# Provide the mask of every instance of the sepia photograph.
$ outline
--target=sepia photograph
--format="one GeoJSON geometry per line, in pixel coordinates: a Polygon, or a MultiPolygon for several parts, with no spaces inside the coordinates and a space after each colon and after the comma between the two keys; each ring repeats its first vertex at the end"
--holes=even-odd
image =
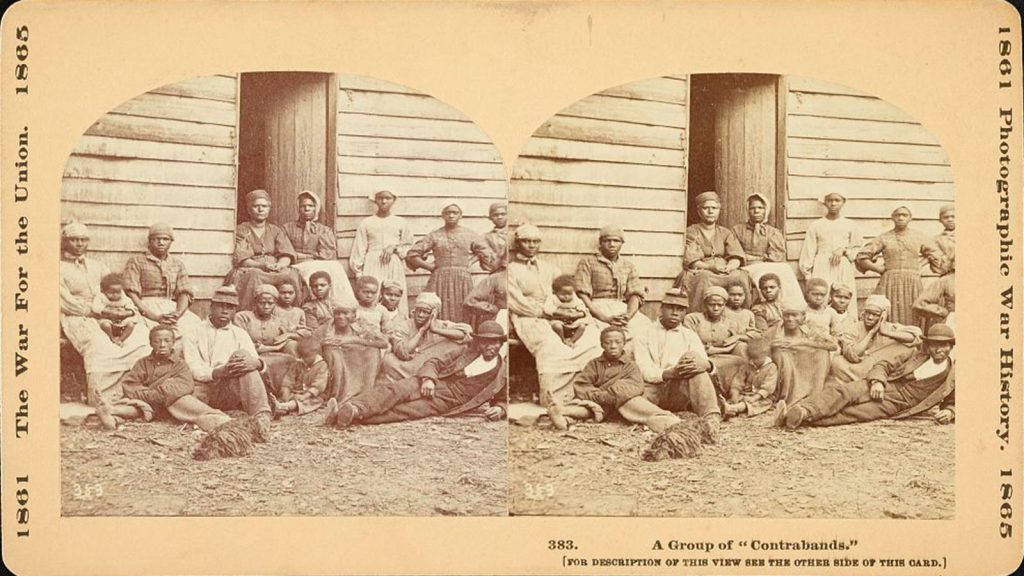
{"type": "Polygon", "coordinates": [[[510,513],[514,515],[953,519],[954,513],[955,210],[952,171],[947,153],[929,130],[894,104],[848,86],[800,76],[764,74],[690,74],[650,78],[607,89],[573,103],[538,127],[515,162],[510,185],[511,256],[509,265],[510,355],[510,513]]]}
{"type": "Polygon", "coordinates": [[[60,267],[61,509],[66,516],[291,515],[506,515],[506,180],[499,153],[482,130],[453,107],[410,88],[362,76],[329,73],[251,72],[193,78],[157,88],[126,101],[101,117],[81,136],[66,162],[61,189],[60,267]]]}

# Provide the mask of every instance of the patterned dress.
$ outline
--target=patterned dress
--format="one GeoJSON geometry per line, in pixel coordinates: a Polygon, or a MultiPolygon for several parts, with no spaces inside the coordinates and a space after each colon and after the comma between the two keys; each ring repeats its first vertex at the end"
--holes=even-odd
{"type": "Polygon", "coordinates": [[[262,235],[257,234],[250,222],[244,222],[238,226],[235,236],[235,248],[233,256],[234,269],[227,276],[225,284],[234,284],[239,294],[239,310],[250,310],[254,308],[256,287],[264,283],[276,285],[283,280],[290,280],[298,289],[296,304],[301,304],[309,292],[298,270],[290,267],[276,272],[268,272],[256,267],[242,267],[241,262],[252,258],[257,266],[277,262],[278,258],[288,255],[294,263],[296,255],[290,240],[282,228],[272,223],[266,223],[262,235]]]}
{"type": "MultiPolygon", "coordinates": [[[[402,287],[404,295],[408,296],[404,258],[413,243],[413,236],[408,223],[404,218],[392,215],[384,217],[373,215],[364,219],[357,228],[350,258],[350,266],[357,276],[369,275],[381,282],[389,280],[399,283],[402,287]],[[381,255],[384,248],[392,245],[398,246],[398,253],[391,255],[385,264],[381,264],[381,255]]],[[[399,305],[402,314],[408,315],[408,305],[407,298],[401,298],[399,305]]]]}
{"type": "Polygon", "coordinates": [[[924,257],[930,262],[936,262],[938,258],[936,250],[927,237],[916,231],[908,228],[899,233],[892,229],[876,237],[858,254],[858,258],[873,259],[880,255],[884,262],[885,269],[873,293],[886,296],[891,303],[890,320],[899,324],[912,325],[920,325],[923,319],[918,317],[912,306],[922,290],[922,282],[920,272],[921,261],[924,257]]]}
{"type": "Polygon", "coordinates": [[[689,296],[692,311],[698,312],[703,310],[703,294],[706,288],[713,286],[724,287],[735,281],[743,285],[747,295],[743,307],[750,307],[752,301],[753,287],[749,274],[741,268],[726,274],[720,274],[707,269],[695,269],[695,263],[702,262],[714,265],[727,263],[730,259],[739,259],[742,266],[746,262],[746,256],[743,248],[735,234],[726,227],[715,225],[708,234],[699,223],[687,227],[685,237],[685,246],[683,260],[683,271],[676,279],[675,286],[685,288],[689,296]]]}
{"type": "Polygon", "coordinates": [[[440,228],[429,233],[410,248],[407,254],[407,260],[415,256],[422,258],[429,254],[433,254],[435,267],[427,283],[425,291],[437,293],[442,302],[439,318],[459,322],[466,322],[470,320],[464,310],[464,303],[473,288],[473,283],[469,267],[474,255],[479,257],[487,252],[486,244],[482,236],[467,228],[459,226],[452,228],[440,228]]]}

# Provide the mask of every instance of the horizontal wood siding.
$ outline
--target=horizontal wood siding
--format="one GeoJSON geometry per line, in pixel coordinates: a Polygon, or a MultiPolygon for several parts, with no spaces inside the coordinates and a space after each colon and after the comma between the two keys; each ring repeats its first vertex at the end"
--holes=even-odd
{"type": "Polygon", "coordinates": [[[121,270],[128,257],[145,249],[148,227],[161,220],[174,226],[176,233],[172,252],[185,259],[200,300],[208,299],[230,269],[235,221],[237,82],[235,74],[195,78],[161,87],[131,99],[102,116],[80,138],[65,165],[61,207],[62,219],[80,221],[91,227],[91,254],[115,270],[121,270]]]}
{"type": "MultiPolygon", "coordinates": [[[[399,197],[393,212],[408,219],[415,235],[419,237],[441,226],[440,210],[446,198],[458,199],[464,210],[463,225],[483,234],[493,227],[487,217],[489,204],[507,198],[508,185],[500,154],[486,134],[458,110],[432,97],[407,87],[361,76],[337,75],[337,150],[338,190],[336,227],[341,260],[347,264],[356,228],[363,219],[373,214],[375,208],[368,196],[379,190],[389,189],[399,197]]],[[[422,271],[409,275],[409,298],[414,298],[422,289],[430,275],[422,271]]],[[[474,265],[475,278],[479,280],[484,274],[474,265]]]]}
{"type": "MultiPolygon", "coordinates": [[[[898,206],[907,206],[915,216],[911,226],[931,236],[940,233],[943,226],[937,221],[939,208],[954,201],[953,175],[948,156],[940,144],[927,129],[893,104],[848,87],[803,77],[787,77],[788,91],[786,102],[786,171],[787,175],[786,230],[788,253],[793,262],[798,258],[807,225],[824,215],[824,206],[816,199],[830,191],[840,192],[849,199],[842,213],[857,222],[866,241],[892,228],[889,214],[898,206]]],[[[869,273],[858,276],[858,297],[863,298],[874,290],[879,276],[869,273]]],[[[927,277],[932,274],[922,265],[927,277]]]]}
{"type": "Polygon", "coordinates": [[[580,100],[559,112],[537,129],[516,160],[510,186],[510,220],[512,224],[533,223],[544,231],[543,254],[567,273],[573,272],[580,257],[597,252],[598,228],[610,224],[622,225],[627,237],[621,254],[635,263],[650,293],[645,311],[650,315],[681,267],[685,228],[687,166],[688,80],[687,76],[655,78],[618,86],[580,100]]]}

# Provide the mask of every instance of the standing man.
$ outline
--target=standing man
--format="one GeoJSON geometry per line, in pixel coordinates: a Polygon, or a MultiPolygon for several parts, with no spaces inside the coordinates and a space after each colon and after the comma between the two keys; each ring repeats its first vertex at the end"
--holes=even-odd
{"type": "Polygon", "coordinates": [[[934,324],[924,338],[924,350],[908,349],[897,357],[877,362],[864,379],[845,383],[833,382],[818,392],[807,397],[787,410],[785,402],[781,402],[775,420],[777,426],[784,424],[787,429],[795,429],[802,425],[829,426],[869,421],[886,418],[899,419],[915,415],[938,406],[934,419],[941,425],[955,421],[954,393],[955,389],[954,363],[949,357],[955,343],[954,330],[944,324],[934,324]]]}
{"type": "Polygon", "coordinates": [[[672,288],[665,293],[660,306],[658,321],[651,323],[648,329],[637,334],[634,345],[634,357],[645,383],[645,397],[660,407],[674,412],[689,411],[697,413],[707,424],[713,440],[717,441],[721,418],[721,412],[711,374],[714,368],[707,356],[704,346],[696,333],[681,325],[689,306],[687,295],[679,288],[672,288]]]}
{"type": "Polygon", "coordinates": [[[256,421],[259,432],[258,437],[264,442],[269,436],[271,410],[261,373],[266,370],[266,366],[257,353],[250,337],[246,331],[232,322],[239,304],[238,292],[231,285],[218,288],[212,298],[208,320],[202,321],[193,334],[187,336],[184,345],[184,357],[192,373],[195,384],[194,395],[210,406],[222,410],[242,409],[256,421]]]}

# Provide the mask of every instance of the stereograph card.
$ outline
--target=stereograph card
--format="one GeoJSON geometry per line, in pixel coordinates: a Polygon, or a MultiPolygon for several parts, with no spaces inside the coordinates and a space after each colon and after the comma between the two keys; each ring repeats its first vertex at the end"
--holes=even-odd
{"type": "Polygon", "coordinates": [[[1021,127],[1021,19],[1011,5],[999,2],[421,2],[26,2],[10,7],[2,22],[2,334],[3,554],[16,574],[1008,574],[1021,563],[1021,127]]]}

